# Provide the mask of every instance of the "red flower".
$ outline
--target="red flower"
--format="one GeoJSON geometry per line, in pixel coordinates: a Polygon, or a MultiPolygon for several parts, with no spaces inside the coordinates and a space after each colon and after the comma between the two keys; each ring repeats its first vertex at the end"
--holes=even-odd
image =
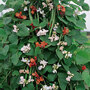
{"type": "Polygon", "coordinates": [[[34,59],[37,60],[37,57],[35,55],[34,59]]]}
{"type": "Polygon", "coordinates": [[[69,33],[69,28],[68,30],[65,26],[63,30],[63,35],[65,35],[69,33]]]}
{"type": "Polygon", "coordinates": [[[34,76],[38,78],[40,76],[36,73],[38,72],[34,72],[33,74],[32,72],[32,76],[34,76]]]}
{"type": "Polygon", "coordinates": [[[15,16],[20,19],[27,19],[27,18],[24,14],[23,16],[21,11],[20,13],[16,13],[15,16]]]}
{"type": "Polygon", "coordinates": [[[82,65],[82,70],[85,70],[86,68],[85,64],[83,67],[82,65]]]}
{"type": "Polygon", "coordinates": [[[60,5],[57,5],[57,8],[59,12],[60,10],[60,15],[63,16],[64,15],[66,10],[64,6],[60,5]]]}
{"type": "Polygon", "coordinates": [[[29,66],[30,68],[37,65],[36,62],[36,60],[32,58],[31,57],[29,66]]]}
{"type": "Polygon", "coordinates": [[[50,26],[50,22],[48,22],[48,26],[52,27],[52,23],[50,26]]]}
{"type": "Polygon", "coordinates": [[[33,14],[37,11],[36,7],[32,5],[31,7],[30,5],[31,10],[31,14],[33,14]]]}
{"type": "Polygon", "coordinates": [[[45,48],[45,46],[47,46],[49,44],[44,41],[43,42],[42,41],[40,45],[39,42],[36,42],[36,47],[45,48]]]}
{"type": "Polygon", "coordinates": [[[36,83],[38,84],[42,81],[44,81],[43,77],[42,76],[38,78],[36,78],[36,83]]]}
{"type": "Polygon", "coordinates": [[[35,73],[31,73],[33,74],[31,75],[36,77],[36,82],[38,85],[41,81],[45,81],[44,80],[42,76],[40,77],[37,73],[36,71],[35,73]]]}
{"type": "Polygon", "coordinates": [[[34,30],[36,28],[33,24],[32,22],[30,25],[30,27],[31,25],[34,30]]]}

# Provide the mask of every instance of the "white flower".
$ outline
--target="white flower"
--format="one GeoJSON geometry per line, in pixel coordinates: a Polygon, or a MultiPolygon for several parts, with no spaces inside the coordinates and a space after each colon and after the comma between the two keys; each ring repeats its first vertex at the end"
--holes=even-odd
{"type": "Polygon", "coordinates": [[[70,57],[71,59],[72,55],[70,52],[67,52],[65,56],[65,58],[69,59],[68,58],[70,57]]]}
{"type": "Polygon", "coordinates": [[[16,25],[13,25],[13,29],[14,27],[13,32],[16,32],[16,34],[19,30],[16,25]]]}
{"type": "Polygon", "coordinates": [[[27,45],[22,47],[21,50],[23,53],[28,53],[29,52],[31,48],[30,49],[30,44],[27,45]]]}
{"type": "Polygon", "coordinates": [[[58,90],[58,85],[57,87],[54,83],[52,86],[53,90],[58,90]]]}
{"type": "Polygon", "coordinates": [[[81,14],[80,13],[80,11],[77,7],[73,15],[74,16],[81,14]]]}
{"type": "Polygon", "coordinates": [[[70,82],[71,76],[69,76],[65,79],[70,82]]]}
{"type": "Polygon", "coordinates": [[[65,46],[67,46],[67,42],[65,42],[61,43],[65,46]]]}
{"type": "Polygon", "coordinates": [[[68,76],[66,79],[66,80],[70,82],[71,78],[75,75],[73,74],[69,71],[67,72],[68,76]]]}
{"type": "Polygon", "coordinates": [[[40,90],[53,90],[51,86],[44,85],[42,89],[40,90]]]}
{"type": "Polygon", "coordinates": [[[54,68],[53,73],[57,73],[57,69],[56,71],[54,68]]]}
{"type": "Polygon", "coordinates": [[[37,12],[40,12],[41,10],[41,8],[37,9],[37,12]]]}
{"type": "Polygon", "coordinates": [[[49,3],[53,0],[46,0],[47,3],[49,3]]]}
{"type": "Polygon", "coordinates": [[[64,54],[66,54],[68,52],[65,50],[61,52],[64,54]]]}
{"type": "Polygon", "coordinates": [[[62,45],[59,49],[62,51],[63,51],[64,47],[62,45]]]}
{"type": "Polygon", "coordinates": [[[30,60],[27,58],[22,58],[22,60],[21,61],[29,65],[30,60]]]}
{"type": "Polygon", "coordinates": [[[26,81],[22,75],[20,78],[19,84],[23,84],[23,86],[24,88],[25,84],[26,81]]]}
{"type": "Polygon", "coordinates": [[[61,4],[61,0],[59,0],[59,4],[61,4]]]}
{"type": "Polygon", "coordinates": [[[43,60],[39,62],[41,63],[39,64],[42,64],[45,69],[45,65],[46,66],[48,62],[47,62],[44,60],[43,60]]]}
{"type": "Polygon", "coordinates": [[[29,1],[24,1],[24,4],[27,5],[31,2],[29,1]]]}
{"type": "Polygon", "coordinates": [[[44,68],[46,67],[44,66],[46,66],[48,62],[44,61],[46,60],[41,60],[40,63],[40,67],[39,65],[38,69],[41,70],[44,68]]]}
{"type": "Polygon", "coordinates": [[[57,73],[57,69],[62,66],[58,63],[56,64],[54,64],[53,67],[53,73],[57,73]]]}
{"type": "Polygon", "coordinates": [[[49,8],[49,10],[50,12],[53,8],[53,4],[51,3],[48,4],[49,8]]]}
{"type": "Polygon", "coordinates": [[[43,68],[43,66],[39,66],[38,69],[38,70],[42,70],[43,68]]]}
{"type": "Polygon", "coordinates": [[[37,36],[39,36],[46,35],[46,34],[48,31],[49,30],[41,29],[43,30],[39,30],[37,34],[37,36]]]}
{"type": "Polygon", "coordinates": [[[44,2],[42,2],[43,8],[47,7],[47,4],[44,2]]]}
{"type": "Polygon", "coordinates": [[[37,12],[39,12],[44,18],[45,16],[44,10],[43,9],[42,11],[40,7],[38,10],[37,8],[37,12]]]}
{"type": "Polygon", "coordinates": [[[24,11],[27,11],[28,9],[26,5],[24,8],[24,11]]]}
{"type": "Polygon", "coordinates": [[[69,71],[66,73],[69,75],[71,75],[71,72],[69,71]]]}
{"type": "Polygon", "coordinates": [[[33,82],[34,80],[33,78],[32,80],[30,75],[28,81],[29,82],[33,82]]]}
{"type": "Polygon", "coordinates": [[[51,42],[59,40],[59,38],[56,34],[56,32],[53,32],[52,36],[48,38],[52,41],[51,42]]]}

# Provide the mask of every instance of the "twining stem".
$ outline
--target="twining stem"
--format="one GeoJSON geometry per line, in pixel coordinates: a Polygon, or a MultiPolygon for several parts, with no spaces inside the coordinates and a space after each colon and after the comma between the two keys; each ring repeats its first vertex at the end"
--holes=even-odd
{"type": "Polygon", "coordinates": [[[52,15],[50,23],[51,24],[52,24],[51,28],[50,29],[49,38],[51,35],[52,31],[55,21],[55,10],[53,8],[52,13],[52,15]],[[53,23],[51,23],[51,22],[52,22],[53,23]]]}
{"type": "Polygon", "coordinates": [[[31,14],[30,5],[29,7],[29,18],[31,21],[32,24],[33,22],[33,18],[31,14]]]}
{"type": "Polygon", "coordinates": [[[10,71],[6,76],[4,79],[0,84],[0,85],[3,84],[3,83],[7,78],[12,71],[10,71]]]}

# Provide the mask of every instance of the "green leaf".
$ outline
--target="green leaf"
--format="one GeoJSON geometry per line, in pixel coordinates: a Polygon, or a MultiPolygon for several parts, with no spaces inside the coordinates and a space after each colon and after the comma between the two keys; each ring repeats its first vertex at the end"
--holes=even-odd
{"type": "Polygon", "coordinates": [[[5,6],[1,4],[0,7],[0,12],[2,12],[3,11],[5,6]]]}
{"type": "Polygon", "coordinates": [[[84,85],[82,81],[81,84],[80,82],[78,86],[76,86],[76,90],[85,90],[85,86],[84,85]]]}
{"type": "Polygon", "coordinates": [[[55,74],[48,74],[47,79],[48,77],[48,80],[52,82],[56,79],[57,75],[55,74]]]}
{"type": "Polygon", "coordinates": [[[20,73],[16,70],[12,72],[12,76],[18,76],[19,74],[20,73]]]}
{"type": "Polygon", "coordinates": [[[57,6],[59,3],[59,1],[58,0],[54,0],[54,4],[57,6]]]}
{"type": "Polygon", "coordinates": [[[66,90],[66,87],[68,82],[66,81],[67,75],[66,73],[58,73],[58,78],[59,86],[61,89],[62,90],[66,90]]]}
{"type": "Polygon", "coordinates": [[[72,16],[73,14],[73,9],[72,9],[68,7],[66,7],[66,10],[65,15],[68,16],[72,16]]]}
{"type": "Polygon", "coordinates": [[[34,36],[28,40],[28,42],[33,43],[37,41],[37,37],[34,36]]]}
{"type": "Polygon", "coordinates": [[[40,53],[41,55],[41,51],[40,47],[36,47],[35,50],[35,56],[39,55],[40,53]]]}
{"type": "Polygon", "coordinates": [[[49,58],[48,60],[48,64],[53,64],[57,62],[59,60],[57,58],[53,57],[54,58],[49,58]]]}
{"type": "Polygon", "coordinates": [[[90,86],[90,75],[88,70],[84,70],[82,74],[82,77],[85,82],[88,86],[89,88],[90,86]]]}
{"type": "Polygon", "coordinates": [[[31,83],[26,86],[27,87],[22,88],[22,90],[35,90],[35,88],[33,84],[34,83],[31,83]]]}
{"type": "Polygon", "coordinates": [[[69,36],[65,36],[65,40],[67,43],[69,47],[72,43],[72,38],[69,36]]]}
{"type": "Polygon", "coordinates": [[[0,54],[5,56],[2,57],[6,56],[9,50],[9,45],[7,45],[3,48],[0,48],[0,54]]]}
{"type": "Polygon", "coordinates": [[[25,24],[23,25],[30,26],[31,22],[30,20],[26,20],[21,23],[25,24]]]}
{"type": "Polygon", "coordinates": [[[34,27],[35,26],[39,26],[39,22],[38,19],[34,19],[33,22],[34,27]]]}
{"type": "Polygon", "coordinates": [[[16,65],[18,63],[19,59],[19,55],[20,54],[16,53],[12,55],[11,60],[14,65],[16,65]]]}
{"type": "Polygon", "coordinates": [[[78,51],[76,56],[76,60],[77,64],[85,64],[89,62],[90,62],[90,48],[85,48],[87,49],[83,49],[78,51]]]}
{"type": "Polygon", "coordinates": [[[82,28],[83,29],[87,28],[86,27],[85,22],[82,20],[78,20],[75,25],[78,27],[82,28]]]}
{"type": "Polygon", "coordinates": [[[39,26],[40,27],[42,28],[46,26],[47,25],[47,21],[48,20],[44,19],[43,22],[40,23],[39,26]]]}
{"type": "Polygon", "coordinates": [[[74,77],[71,78],[71,80],[76,81],[81,81],[82,80],[82,76],[81,73],[77,72],[80,70],[74,65],[73,64],[70,68],[70,72],[74,74],[74,77]]]}
{"type": "Polygon", "coordinates": [[[17,44],[18,42],[18,38],[15,34],[11,34],[9,37],[9,42],[12,43],[17,44]]]}
{"type": "Polygon", "coordinates": [[[75,24],[76,24],[76,20],[75,17],[71,16],[66,16],[66,19],[71,22],[75,24]]]}
{"type": "Polygon", "coordinates": [[[12,19],[10,18],[12,17],[5,17],[3,20],[3,24],[5,24],[5,25],[10,23],[12,19]]]}
{"type": "Polygon", "coordinates": [[[61,60],[63,57],[63,56],[62,52],[58,49],[56,49],[56,53],[59,59],[61,60]]]}
{"type": "Polygon", "coordinates": [[[23,24],[18,24],[17,26],[19,29],[18,33],[17,34],[17,35],[22,37],[27,36],[29,35],[29,31],[27,27],[23,24]]]}
{"type": "Polygon", "coordinates": [[[88,4],[86,3],[85,2],[82,6],[83,10],[89,11],[90,8],[88,4]]]}
{"type": "Polygon", "coordinates": [[[58,16],[59,20],[66,24],[68,24],[68,22],[64,19],[59,16],[59,18],[58,16]]]}

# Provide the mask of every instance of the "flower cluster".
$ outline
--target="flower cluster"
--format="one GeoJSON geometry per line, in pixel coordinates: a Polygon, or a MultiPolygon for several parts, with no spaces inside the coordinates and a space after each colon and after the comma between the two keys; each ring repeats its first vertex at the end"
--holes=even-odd
{"type": "Polygon", "coordinates": [[[40,45],[39,42],[36,42],[36,47],[45,48],[45,46],[49,45],[44,41],[43,42],[42,41],[40,45]]]}
{"type": "Polygon", "coordinates": [[[13,29],[14,27],[13,32],[17,33],[19,30],[17,26],[15,25],[13,25],[13,29]]]}
{"type": "Polygon", "coordinates": [[[32,23],[29,25],[33,28],[31,29],[35,29],[37,27],[32,24],[34,23],[32,23]]]}
{"type": "Polygon", "coordinates": [[[22,12],[18,12],[20,13],[16,13],[15,16],[20,19],[26,19],[28,18],[24,15],[22,15],[22,12]]]}
{"type": "Polygon", "coordinates": [[[67,72],[68,76],[66,79],[66,80],[70,82],[71,78],[75,75],[73,74],[69,71],[67,72]]]}
{"type": "Polygon", "coordinates": [[[57,8],[61,16],[63,16],[64,15],[66,10],[64,6],[60,5],[58,5],[57,8]]]}
{"type": "Polygon", "coordinates": [[[24,7],[24,11],[28,11],[28,9],[27,5],[30,4],[30,1],[24,1],[24,4],[23,2],[22,7],[24,7]]]}
{"type": "Polygon", "coordinates": [[[51,40],[51,42],[59,40],[59,38],[56,34],[56,31],[53,31],[53,33],[51,37],[48,38],[51,40]]]}
{"type": "Polygon", "coordinates": [[[27,64],[28,66],[30,61],[28,58],[22,58],[22,60],[21,61],[27,64]]]}
{"type": "Polygon", "coordinates": [[[54,64],[53,67],[53,73],[57,73],[57,69],[62,66],[58,63],[56,64],[54,64]]]}
{"type": "Polygon", "coordinates": [[[58,86],[54,84],[51,86],[43,85],[43,87],[39,90],[58,90],[58,86]]]}
{"type": "Polygon", "coordinates": [[[48,62],[44,61],[46,60],[41,60],[40,62],[40,66],[37,68],[40,70],[44,69],[48,62]]]}
{"type": "Polygon", "coordinates": [[[31,7],[30,5],[31,13],[31,14],[35,14],[36,11],[37,13],[37,11],[36,7],[32,5],[31,7]]]}
{"type": "Polygon", "coordinates": [[[30,68],[37,65],[36,62],[37,58],[32,59],[34,58],[32,58],[31,57],[29,66],[30,68]]]}
{"type": "Polygon", "coordinates": [[[61,53],[65,54],[65,58],[67,59],[72,57],[72,54],[69,52],[65,50],[61,53]]]}
{"type": "Polygon", "coordinates": [[[29,74],[29,70],[20,69],[19,72],[20,73],[26,74],[24,73],[29,74]]]}
{"type": "Polygon", "coordinates": [[[63,35],[67,35],[69,32],[69,28],[68,30],[65,26],[63,30],[63,35]]]}
{"type": "Polygon", "coordinates": [[[35,73],[31,73],[33,74],[31,75],[36,77],[36,83],[38,84],[43,81],[44,81],[44,79],[41,75],[40,77],[37,72],[33,72],[35,73]]]}
{"type": "Polygon", "coordinates": [[[62,50],[63,52],[64,46],[67,46],[67,42],[61,41],[56,45],[60,46],[59,50],[60,48],[61,52],[62,50]]]}
{"type": "Polygon", "coordinates": [[[29,52],[31,48],[30,49],[30,44],[26,44],[28,45],[22,47],[21,50],[23,53],[28,53],[29,52]]]}
{"type": "Polygon", "coordinates": [[[55,24],[55,26],[53,28],[54,31],[56,31],[59,25],[59,23],[55,24]]]}
{"type": "Polygon", "coordinates": [[[19,84],[22,84],[24,88],[25,84],[27,84],[34,81],[35,80],[30,78],[32,77],[30,75],[28,80],[26,80],[22,75],[20,78],[19,84]]]}
{"type": "Polygon", "coordinates": [[[41,29],[43,30],[39,30],[37,33],[37,37],[38,36],[46,35],[46,34],[48,31],[49,30],[41,29]]]}
{"type": "Polygon", "coordinates": [[[44,18],[46,14],[43,12],[45,11],[40,8],[38,8],[37,12],[39,12],[44,18]]]}

